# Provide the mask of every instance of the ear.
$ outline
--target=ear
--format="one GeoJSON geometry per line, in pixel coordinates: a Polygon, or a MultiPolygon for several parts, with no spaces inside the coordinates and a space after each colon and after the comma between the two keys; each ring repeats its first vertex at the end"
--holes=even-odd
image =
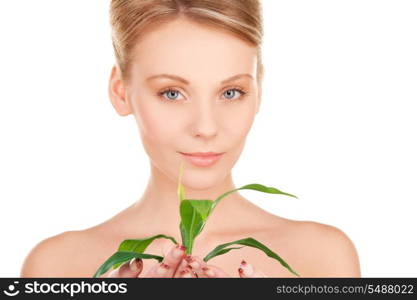
{"type": "Polygon", "coordinates": [[[132,113],[132,109],[129,101],[127,98],[126,88],[122,80],[120,70],[115,66],[113,66],[109,82],[109,86],[108,90],[110,99],[113,106],[117,113],[122,116],[126,116],[132,113]]]}

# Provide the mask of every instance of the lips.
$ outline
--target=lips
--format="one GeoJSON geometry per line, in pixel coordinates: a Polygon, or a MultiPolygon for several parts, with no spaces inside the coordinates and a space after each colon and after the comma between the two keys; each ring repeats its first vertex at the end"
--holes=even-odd
{"type": "Polygon", "coordinates": [[[180,152],[188,161],[197,166],[201,167],[205,167],[213,165],[216,162],[221,158],[224,153],[208,152],[202,152],[186,153],[180,152]]]}
{"type": "Polygon", "coordinates": [[[179,152],[182,154],[191,156],[208,157],[222,154],[223,153],[209,152],[199,152],[191,153],[187,153],[179,152]]]}

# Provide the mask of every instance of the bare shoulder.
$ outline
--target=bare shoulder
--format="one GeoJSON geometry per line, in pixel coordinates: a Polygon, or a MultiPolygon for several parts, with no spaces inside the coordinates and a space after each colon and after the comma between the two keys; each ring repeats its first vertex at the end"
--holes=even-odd
{"type": "Polygon", "coordinates": [[[292,233],[294,246],[301,250],[296,252],[303,258],[303,268],[304,272],[303,277],[360,277],[360,267],[358,254],[355,245],[345,232],[334,226],[311,221],[291,221],[288,232],[292,233]]]}
{"type": "Polygon", "coordinates": [[[88,246],[86,242],[86,234],[82,231],[68,231],[46,238],[35,245],[28,254],[25,259],[21,268],[20,277],[80,277],[80,272],[79,266],[82,265],[82,260],[88,252],[83,251],[88,246]]]}

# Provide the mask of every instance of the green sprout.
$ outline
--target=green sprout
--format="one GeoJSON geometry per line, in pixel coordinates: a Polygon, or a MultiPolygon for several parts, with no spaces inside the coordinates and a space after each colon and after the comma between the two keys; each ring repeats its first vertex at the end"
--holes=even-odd
{"type": "MultiPolygon", "coordinates": [[[[179,201],[179,209],[181,220],[179,227],[181,233],[182,243],[186,248],[186,254],[191,255],[195,239],[202,231],[211,213],[221,200],[230,194],[239,190],[248,189],[267,193],[287,195],[299,199],[295,196],[281,191],[273,187],[269,187],[255,183],[246,185],[236,189],[226,192],[213,201],[208,199],[185,199],[185,191],[184,187],[181,183],[183,171],[183,164],[181,164],[179,178],[177,193],[179,201]]],[[[162,234],[157,235],[142,239],[128,239],[123,241],[119,246],[118,250],[101,265],[92,277],[99,277],[111,268],[115,269],[125,262],[129,261],[133,258],[150,259],[155,259],[160,263],[164,258],[161,256],[143,253],[147,247],[156,239],[163,238],[171,240],[174,244],[178,244],[175,238],[162,234]]],[[[263,251],[266,255],[276,260],[293,274],[299,276],[283,259],[263,244],[253,238],[249,237],[219,245],[207,254],[203,260],[207,262],[214,257],[224,254],[232,250],[242,248],[245,246],[256,248],[263,251]],[[232,245],[242,245],[242,247],[228,247],[232,245]]]]}

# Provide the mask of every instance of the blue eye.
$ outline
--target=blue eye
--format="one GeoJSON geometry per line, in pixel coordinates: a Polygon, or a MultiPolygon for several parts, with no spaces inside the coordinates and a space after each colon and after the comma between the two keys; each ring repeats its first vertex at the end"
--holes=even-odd
{"type": "Polygon", "coordinates": [[[227,90],[224,94],[227,99],[233,99],[234,94],[235,96],[236,89],[231,89],[227,90]],[[231,97],[228,97],[229,96],[231,97]]]}
{"type": "Polygon", "coordinates": [[[168,90],[161,92],[161,95],[165,95],[166,94],[168,99],[173,100],[175,100],[177,97],[179,93],[178,91],[172,89],[168,89],[168,90]]]}
{"type": "Polygon", "coordinates": [[[232,89],[228,89],[230,90],[227,90],[224,94],[227,99],[232,99],[235,92],[236,91],[232,89]],[[228,95],[231,97],[226,96],[228,95]],[[233,93],[230,93],[231,92],[233,93]]]}
{"type": "Polygon", "coordinates": [[[178,96],[179,93],[180,95],[180,92],[171,88],[167,89],[162,91],[157,94],[162,97],[162,101],[175,102],[174,100],[176,100],[178,96]]]}
{"type": "Polygon", "coordinates": [[[246,92],[239,88],[233,88],[226,90],[224,93],[226,99],[230,99],[234,101],[236,100],[240,100],[246,93],[246,92]],[[233,99],[236,93],[236,91],[241,94],[241,96],[236,98],[237,99],[233,99]]]}
{"type": "MultiPolygon", "coordinates": [[[[174,102],[178,102],[173,100],[178,100],[178,97],[181,93],[177,90],[170,88],[168,88],[158,93],[159,96],[161,96],[163,101],[174,102]]],[[[223,93],[224,97],[229,100],[234,101],[240,100],[246,93],[246,92],[239,88],[230,88],[223,93]],[[236,92],[240,93],[240,97],[234,97],[236,96],[236,92]]]]}

